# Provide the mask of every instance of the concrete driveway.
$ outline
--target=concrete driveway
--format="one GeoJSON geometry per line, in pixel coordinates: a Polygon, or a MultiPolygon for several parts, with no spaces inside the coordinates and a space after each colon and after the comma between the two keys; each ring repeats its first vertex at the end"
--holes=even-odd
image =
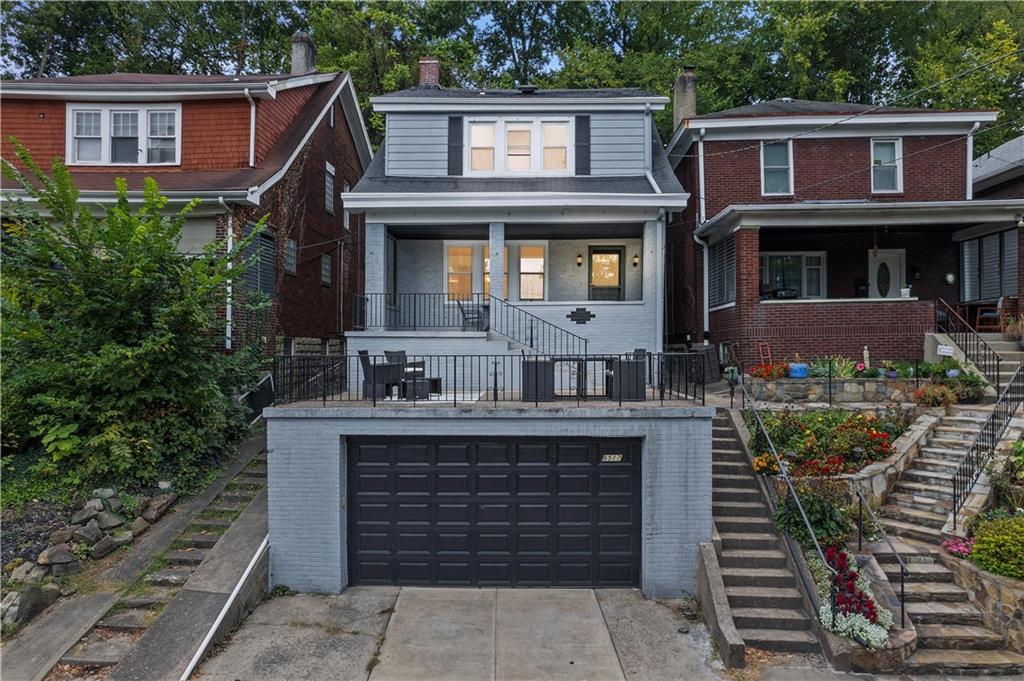
{"type": "Polygon", "coordinates": [[[670,681],[720,680],[712,670],[710,643],[703,625],[693,625],[688,635],[678,631],[684,620],[672,602],[646,600],[636,589],[478,589],[353,587],[338,595],[294,595],[265,600],[200,668],[197,678],[207,681],[278,681],[282,679],[376,681],[513,681],[670,681]]]}

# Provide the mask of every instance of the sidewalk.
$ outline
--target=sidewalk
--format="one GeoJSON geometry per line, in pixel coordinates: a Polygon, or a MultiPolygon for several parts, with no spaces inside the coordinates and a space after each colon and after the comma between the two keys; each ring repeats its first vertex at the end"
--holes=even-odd
{"type": "Polygon", "coordinates": [[[132,551],[122,560],[100,575],[102,586],[98,591],[61,600],[28,625],[13,639],[4,643],[0,651],[3,662],[3,681],[39,681],[45,677],[65,652],[96,624],[117,600],[120,591],[135,582],[155,555],[166,549],[183,530],[200,514],[242,468],[265,447],[265,432],[260,432],[241,444],[224,473],[202,495],[175,507],[155,526],[135,544],[132,551]]]}

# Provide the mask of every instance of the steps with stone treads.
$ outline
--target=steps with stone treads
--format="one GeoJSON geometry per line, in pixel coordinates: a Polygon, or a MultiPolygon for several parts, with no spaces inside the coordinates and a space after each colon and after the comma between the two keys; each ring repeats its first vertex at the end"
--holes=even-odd
{"type": "Polygon", "coordinates": [[[819,652],[820,646],[810,628],[812,622],[803,610],[803,599],[794,576],[790,571],[762,494],[734,427],[727,414],[721,410],[713,422],[713,519],[721,541],[718,559],[735,627],[747,646],[778,652],[819,652]]]}

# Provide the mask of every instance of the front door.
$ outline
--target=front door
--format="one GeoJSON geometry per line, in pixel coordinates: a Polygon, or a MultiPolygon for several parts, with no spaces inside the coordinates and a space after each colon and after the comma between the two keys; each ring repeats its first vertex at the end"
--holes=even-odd
{"type": "Polygon", "coordinates": [[[624,258],[624,248],[620,246],[591,246],[589,250],[590,261],[589,274],[589,300],[618,301],[624,300],[624,287],[622,266],[624,258]]]}
{"type": "Polygon", "coordinates": [[[868,275],[871,298],[895,298],[900,297],[900,289],[905,286],[905,249],[873,249],[868,252],[868,275]]]}

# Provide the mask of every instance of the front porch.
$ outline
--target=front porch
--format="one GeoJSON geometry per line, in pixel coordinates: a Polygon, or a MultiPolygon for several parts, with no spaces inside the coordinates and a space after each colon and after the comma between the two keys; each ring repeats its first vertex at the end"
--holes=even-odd
{"type": "Polygon", "coordinates": [[[704,230],[709,242],[709,284],[705,317],[713,340],[721,345],[720,350],[746,364],[799,357],[806,360],[837,354],[860,359],[866,347],[872,359],[921,359],[924,349],[924,335],[936,331],[936,319],[958,314],[974,325],[976,321],[989,322],[994,307],[1012,308],[1020,291],[1020,233],[1013,210],[1023,208],[1004,202],[944,202],[956,206],[893,206],[836,204],[749,207],[704,230]]]}
{"type": "Polygon", "coordinates": [[[493,354],[525,350],[548,354],[620,353],[640,348],[653,352],[661,350],[663,225],[661,220],[607,223],[444,225],[367,225],[366,293],[356,298],[356,331],[349,334],[349,349],[379,353],[385,349],[401,349],[420,354],[464,353],[493,354]]]}

